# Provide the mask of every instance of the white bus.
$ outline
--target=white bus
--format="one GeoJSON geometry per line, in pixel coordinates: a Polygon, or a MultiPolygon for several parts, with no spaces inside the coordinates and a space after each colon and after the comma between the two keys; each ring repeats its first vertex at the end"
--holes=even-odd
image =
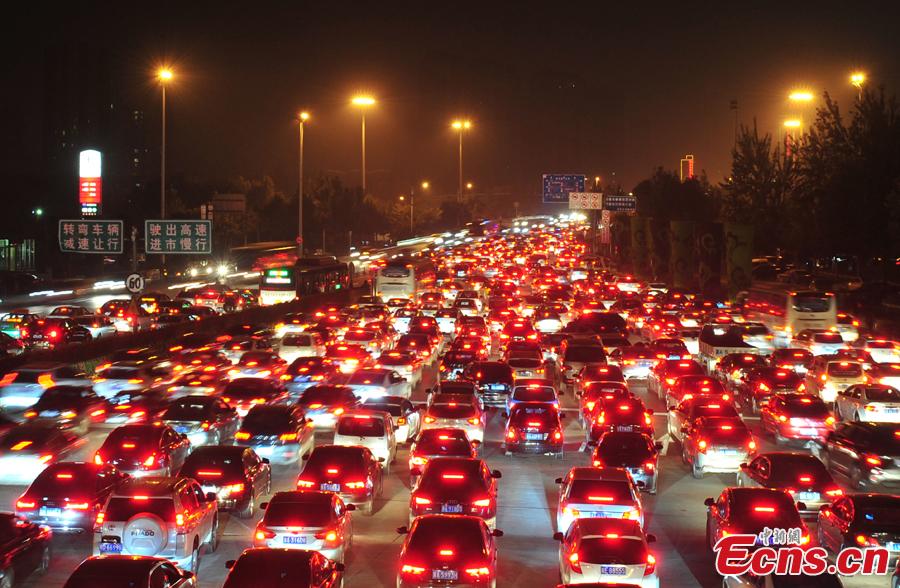
{"type": "Polygon", "coordinates": [[[430,262],[425,262],[409,260],[392,260],[378,270],[375,277],[374,294],[385,302],[393,298],[404,298],[415,302],[419,293],[434,282],[434,272],[430,262]]]}
{"type": "Polygon", "coordinates": [[[833,293],[813,290],[801,291],[755,288],[738,295],[744,302],[744,314],[748,321],[756,321],[765,324],[775,337],[775,345],[781,347],[789,347],[794,334],[807,329],[818,329],[831,330],[837,328],[837,300],[833,293]]]}

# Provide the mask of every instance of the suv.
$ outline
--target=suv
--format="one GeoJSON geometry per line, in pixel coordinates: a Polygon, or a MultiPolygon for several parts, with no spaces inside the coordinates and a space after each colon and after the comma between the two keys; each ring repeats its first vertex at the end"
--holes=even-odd
{"type": "Polygon", "coordinates": [[[210,552],[217,548],[218,514],[216,494],[204,494],[198,482],[189,478],[153,477],[141,479],[128,479],[112,494],[98,515],[94,528],[93,555],[112,554],[165,557],[188,571],[196,573],[199,567],[201,545],[206,544],[210,552]]]}

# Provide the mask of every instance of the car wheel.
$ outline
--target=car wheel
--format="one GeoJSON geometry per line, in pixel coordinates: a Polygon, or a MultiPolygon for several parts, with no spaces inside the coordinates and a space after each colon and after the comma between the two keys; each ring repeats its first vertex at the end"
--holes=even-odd
{"type": "Polygon", "coordinates": [[[200,555],[199,546],[195,545],[191,555],[188,571],[191,571],[195,576],[198,572],[200,563],[200,555]]]}
{"type": "Polygon", "coordinates": [[[249,499],[245,508],[238,513],[238,517],[242,519],[248,519],[253,517],[255,513],[255,500],[252,493],[249,499]]]}
{"type": "Polygon", "coordinates": [[[702,479],[704,474],[702,467],[698,466],[699,465],[695,463],[691,465],[692,473],[692,477],[696,479],[702,479]]]}
{"type": "Polygon", "coordinates": [[[690,460],[689,460],[687,455],[686,448],[683,448],[681,453],[682,463],[686,465],[690,465],[690,460]]]}
{"type": "Polygon", "coordinates": [[[13,588],[14,580],[14,572],[12,568],[7,568],[9,569],[3,570],[3,575],[0,579],[0,588],[13,588]]]}
{"type": "Polygon", "coordinates": [[[862,420],[861,416],[859,412],[856,412],[853,420],[857,422],[861,422],[862,420]]]}
{"type": "Polygon", "coordinates": [[[374,506],[374,495],[370,500],[365,503],[360,509],[361,513],[366,516],[370,516],[373,514],[374,506]]]}
{"type": "Polygon", "coordinates": [[[39,566],[36,571],[41,574],[45,573],[49,570],[51,563],[51,550],[50,546],[45,546],[43,550],[39,566]]]}
{"type": "Polygon", "coordinates": [[[849,475],[849,480],[851,488],[855,490],[865,490],[865,482],[862,476],[862,472],[858,466],[854,466],[849,475]]]}
{"type": "Polygon", "coordinates": [[[218,546],[219,539],[218,536],[218,517],[216,517],[213,522],[213,525],[210,533],[210,537],[207,543],[210,552],[215,552],[218,546]]]}
{"type": "Polygon", "coordinates": [[[759,406],[757,401],[754,397],[751,401],[751,411],[753,415],[755,415],[759,414],[759,406]]]}
{"type": "Polygon", "coordinates": [[[776,429],[774,432],[774,440],[775,444],[779,446],[783,445],[787,441],[786,438],[781,435],[776,429]]]}

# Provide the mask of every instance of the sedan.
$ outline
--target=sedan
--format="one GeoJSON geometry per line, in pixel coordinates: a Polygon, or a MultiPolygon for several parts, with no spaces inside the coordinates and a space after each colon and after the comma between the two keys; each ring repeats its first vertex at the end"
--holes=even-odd
{"type": "Polygon", "coordinates": [[[51,560],[51,547],[52,531],[44,526],[29,522],[11,513],[0,513],[0,573],[0,586],[11,588],[16,580],[26,579],[33,572],[44,573],[50,568],[51,560]]]}
{"type": "Polygon", "coordinates": [[[256,526],[253,539],[254,546],[318,551],[330,560],[343,563],[352,543],[352,519],[350,513],[356,507],[352,504],[345,504],[336,493],[311,490],[280,492],[276,493],[269,502],[262,505],[265,510],[262,520],[256,526]]]}
{"type": "Polygon", "coordinates": [[[236,410],[219,398],[204,396],[187,396],[170,402],[165,411],[161,416],[163,423],[170,426],[179,434],[186,434],[192,446],[209,445],[216,445],[233,441],[239,422],[236,410]]]}
{"type": "Polygon", "coordinates": [[[38,402],[22,415],[31,422],[48,422],[64,429],[69,429],[80,435],[86,435],[92,426],[105,421],[108,410],[108,403],[96,394],[90,386],[77,387],[73,386],[55,386],[45,390],[38,402]]]}
{"type": "Polygon", "coordinates": [[[372,398],[379,398],[387,396],[397,396],[409,398],[412,392],[412,388],[409,381],[401,376],[395,370],[386,368],[378,369],[371,369],[367,368],[357,370],[344,378],[340,383],[352,389],[355,395],[363,401],[372,398]]]}
{"type": "Polygon", "coordinates": [[[398,396],[387,396],[380,398],[368,399],[361,407],[368,411],[382,411],[391,415],[393,422],[395,439],[397,444],[411,443],[417,436],[421,428],[421,412],[408,399],[398,396]]]}
{"type": "Polygon", "coordinates": [[[296,463],[304,456],[309,454],[315,445],[315,432],[312,420],[307,418],[300,407],[285,405],[256,405],[248,412],[234,438],[235,444],[252,447],[260,455],[280,464],[296,463]]]}
{"type": "Polygon", "coordinates": [[[881,384],[862,384],[850,387],[838,393],[835,402],[835,416],[842,420],[868,421],[879,422],[900,422],[900,391],[892,387],[881,384]]]}
{"type": "MultiPolygon", "coordinates": [[[[743,534],[759,536],[765,528],[774,529],[784,529],[801,528],[800,546],[809,546],[810,536],[791,495],[784,490],[764,488],[727,488],[716,498],[708,498],[703,502],[707,507],[706,539],[709,550],[713,551],[717,542],[726,535],[743,534]]],[[[769,546],[778,547],[770,542],[769,546]]]]}
{"type": "Polygon", "coordinates": [[[737,477],[737,487],[761,487],[785,490],[806,507],[800,510],[802,515],[814,517],[821,507],[842,496],[844,492],[837,484],[819,459],[806,453],[771,452],[758,455],[749,463],[741,465],[737,477]]]}
{"type": "Polygon", "coordinates": [[[454,457],[440,457],[432,459],[425,465],[421,475],[411,493],[409,519],[411,523],[418,516],[426,514],[461,514],[477,516],[485,520],[489,528],[494,528],[496,523],[498,491],[496,481],[502,474],[497,470],[490,470],[484,461],[476,458],[454,457]]]}
{"type": "Polygon", "coordinates": [[[577,518],[607,518],[637,520],[643,527],[644,517],[638,486],[625,468],[598,466],[600,467],[573,467],[565,478],[557,478],[556,483],[560,485],[556,517],[557,529],[564,533],[577,518]]]}
{"type": "Polygon", "coordinates": [[[325,588],[338,588],[343,585],[344,565],[330,560],[316,551],[264,548],[245,549],[237,560],[229,560],[224,564],[230,571],[222,588],[257,588],[261,586],[287,586],[325,588]]]}
{"type": "Polygon", "coordinates": [[[890,555],[890,565],[894,565],[900,554],[900,496],[884,494],[852,494],[837,499],[830,505],[825,506],[820,510],[818,518],[818,543],[831,554],[835,555],[847,547],[856,547],[860,548],[879,547],[886,548],[890,555]]]}
{"type": "Polygon", "coordinates": [[[164,558],[147,556],[115,555],[90,556],[84,560],[69,577],[62,588],[93,588],[106,585],[112,578],[121,586],[165,586],[169,588],[195,588],[196,579],[193,573],[183,570],[164,558]]]}
{"type": "Polygon", "coordinates": [[[85,443],[84,439],[71,432],[58,429],[51,423],[27,423],[11,429],[0,438],[0,484],[30,484],[49,465],[65,459],[85,443]]]}
{"type": "Polygon", "coordinates": [[[179,472],[179,476],[193,478],[200,483],[204,493],[213,493],[216,497],[219,511],[233,511],[241,518],[253,518],[260,497],[271,493],[272,475],[268,459],[261,458],[250,448],[226,445],[207,445],[196,449],[190,454],[179,472]]]}
{"type": "Polygon", "coordinates": [[[660,587],[656,558],[648,549],[648,544],[656,540],[652,534],[645,534],[638,521],[609,519],[579,519],[564,533],[559,532],[553,535],[560,542],[559,559],[560,577],[565,584],[580,584],[598,582],[624,583],[645,588],[656,588],[660,587]]]}

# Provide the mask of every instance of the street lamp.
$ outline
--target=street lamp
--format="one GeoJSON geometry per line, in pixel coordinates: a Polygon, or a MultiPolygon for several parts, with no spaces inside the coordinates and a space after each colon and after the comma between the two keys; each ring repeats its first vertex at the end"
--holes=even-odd
{"type": "MultiPolygon", "coordinates": [[[[157,78],[160,84],[161,90],[161,166],[160,171],[161,185],[160,204],[161,202],[160,217],[163,221],[166,217],[166,87],[174,78],[174,71],[168,67],[161,67],[157,72],[157,78]]],[[[165,267],[165,254],[161,256],[161,264],[165,267]]]]}
{"type": "Polygon", "coordinates": [[[467,182],[465,187],[466,187],[467,190],[472,190],[473,188],[473,183],[471,182],[467,182]]]}
{"type": "Polygon", "coordinates": [[[857,90],[858,94],[857,98],[861,101],[862,88],[866,81],[866,73],[857,71],[850,74],[850,82],[857,90]]]}
{"type": "Polygon", "coordinates": [[[351,100],[351,104],[361,109],[361,135],[362,153],[361,166],[362,188],[364,197],[366,193],[366,146],[365,123],[365,109],[375,105],[376,101],[373,96],[365,95],[356,95],[351,100]]]}
{"type": "Polygon", "coordinates": [[[789,100],[793,102],[810,102],[814,99],[814,95],[810,91],[802,90],[792,91],[788,96],[789,100]]]}
{"type": "MultiPolygon", "coordinates": [[[[414,232],[414,207],[415,187],[410,187],[410,235],[412,236],[414,232]]],[[[427,181],[423,181],[420,183],[420,187],[423,191],[430,188],[430,183],[427,181]]],[[[399,198],[403,201],[403,195],[399,198]]]]}
{"type": "Polygon", "coordinates": [[[297,115],[297,120],[299,124],[299,150],[298,157],[299,161],[298,170],[298,233],[297,241],[298,249],[298,257],[303,257],[304,246],[303,237],[303,214],[304,158],[304,133],[305,123],[310,119],[310,115],[307,111],[302,111],[297,115]]]}
{"type": "Polygon", "coordinates": [[[458,132],[458,137],[459,145],[458,150],[459,154],[458,159],[458,201],[462,202],[463,184],[463,132],[472,129],[472,121],[465,119],[457,119],[452,122],[451,127],[458,132]]]}

